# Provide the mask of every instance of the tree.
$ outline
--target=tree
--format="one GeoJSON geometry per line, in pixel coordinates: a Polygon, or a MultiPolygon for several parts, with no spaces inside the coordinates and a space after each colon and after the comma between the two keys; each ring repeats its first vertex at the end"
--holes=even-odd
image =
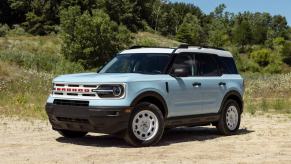
{"type": "Polygon", "coordinates": [[[143,30],[145,27],[144,23],[147,22],[151,22],[151,18],[153,10],[153,4],[154,4],[156,0],[117,0],[119,1],[113,0],[106,0],[105,3],[106,12],[108,13],[111,19],[119,24],[123,24],[123,25],[127,26],[127,28],[134,32],[136,32],[139,30],[143,30]]]}
{"type": "Polygon", "coordinates": [[[176,37],[178,41],[195,45],[200,45],[200,35],[202,30],[198,19],[197,17],[191,14],[187,14],[183,22],[179,27],[177,32],[176,37]]]}
{"type": "Polygon", "coordinates": [[[213,20],[211,24],[210,25],[209,35],[208,40],[209,45],[216,47],[222,47],[228,43],[229,39],[227,28],[225,24],[222,21],[218,20],[213,20]]]}
{"type": "Polygon", "coordinates": [[[122,26],[118,26],[115,22],[111,21],[109,16],[105,12],[101,10],[92,10],[92,15],[90,15],[88,11],[82,13],[79,7],[69,7],[68,9],[64,9],[61,13],[61,20],[62,34],[63,40],[62,51],[67,59],[71,60],[69,61],[79,62],[86,68],[91,68],[99,66],[112,57],[116,53],[120,50],[126,48],[131,42],[131,36],[129,32],[126,27],[122,26]]]}
{"type": "Polygon", "coordinates": [[[159,21],[159,26],[158,28],[162,35],[166,35],[164,36],[171,35],[175,35],[177,31],[178,25],[177,18],[178,16],[174,9],[172,9],[167,13],[163,13],[163,15],[161,15],[160,22],[159,21]]]}
{"type": "Polygon", "coordinates": [[[250,25],[248,21],[246,19],[242,18],[237,18],[237,20],[235,22],[232,32],[233,37],[233,41],[238,45],[244,50],[245,45],[250,44],[252,40],[252,35],[250,25]]]}
{"type": "Polygon", "coordinates": [[[249,19],[252,35],[252,44],[265,44],[266,40],[267,40],[268,32],[268,27],[270,26],[271,18],[270,14],[266,13],[260,13],[258,12],[253,14],[249,13],[249,19]]]}

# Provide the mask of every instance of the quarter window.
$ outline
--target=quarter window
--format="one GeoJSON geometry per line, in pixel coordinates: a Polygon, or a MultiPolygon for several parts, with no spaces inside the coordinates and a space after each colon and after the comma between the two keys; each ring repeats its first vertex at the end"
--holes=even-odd
{"type": "Polygon", "coordinates": [[[216,61],[216,56],[211,54],[196,54],[195,57],[196,65],[197,69],[197,73],[195,73],[199,76],[219,76],[220,74],[220,72],[217,60],[216,61]]]}

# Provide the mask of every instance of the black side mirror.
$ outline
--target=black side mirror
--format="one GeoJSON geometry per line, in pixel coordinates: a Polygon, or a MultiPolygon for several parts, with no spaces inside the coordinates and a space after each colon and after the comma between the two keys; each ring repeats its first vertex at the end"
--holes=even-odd
{"type": "Polygon", "coordinates": [[[189,70],[185,67],[178,67],[173,69],[172,68],[171,74],[172,76],[177,77],[185,77],[189,76],[189,70]]]}

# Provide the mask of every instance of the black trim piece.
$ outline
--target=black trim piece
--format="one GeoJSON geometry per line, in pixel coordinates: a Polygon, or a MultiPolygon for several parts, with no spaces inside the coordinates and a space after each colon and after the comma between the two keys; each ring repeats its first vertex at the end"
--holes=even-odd
{"type": "Polygon", "coordinates": [[[171,117],[166,120],[166,126],[169,127],[187,126],[192,126],[201,125],[210,124],[210,123],[218,121],[220,118],[220,113],[214,113],[210,114],[205,114],[193,115],[185,116],[171,117]]]}
{"type": "Polygon", "coordinates": [[[72,100],[70,100],[56,99],[53,101],[53,104],[58,105],[75,106],[89,106],[89,101],[72,100]]]}
{"type": "Polygon", "coordinates": [[[165,82],[166,88],[167,93],[169,93],[169,87],[168,82],[165,82]]]}
{"type": "Polygon", "coordinates": [[[173,49],[170,47],[156,46],[151,46],[139,45],[135,45],[133,46],[132,46],[128,49],[132,49],[143,48],[164,48],[173,49]]]}
{"type": "Polygon", "coordinates": [[[227,93],[225,95],[220,106],[219,112],[221,112],[224,106],[224,103],[232,96],[234,96],[239,99],[240,102],[237,103],[239,104],[241,109],[241,114],[243,111],[244,104],[243,99],[239,92],[234,90],[233,90],[231,91],[230,91],[227,93]]]}
{"type": "Polygon", "coordinates": [[[151,91],[147,91],[145,92],[144,92],[138,95],[132,102],[130,106],[132,107],[136,106],[139,102],[141,100],[144,98],[149,97],[153,97],[159,100],[162,104],[165,111],[164,110],[165,114],[165,118],[167,117],[168,113],[168,108],[166,103],[164,99],[159,93],[151,91]]]}

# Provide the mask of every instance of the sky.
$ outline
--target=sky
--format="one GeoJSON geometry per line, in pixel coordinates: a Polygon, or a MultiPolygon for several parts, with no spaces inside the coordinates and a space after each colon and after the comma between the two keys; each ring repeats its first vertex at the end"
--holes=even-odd
{"type": "Polygon", "coordinates": [[[169,1],[176,2],[182,2],[191,3],[199,7],[203,12],[208,14],[209,13],[214,10],[214,8],[223,3],[227,6],[226,11],[232,12],[235,13],[246,11],[255,12],[267,12],[271,14],[272,15],[277,15],[279,14],[286,17],[289,27],[291,24],[291,0],[171,0],[169,1]]]}

